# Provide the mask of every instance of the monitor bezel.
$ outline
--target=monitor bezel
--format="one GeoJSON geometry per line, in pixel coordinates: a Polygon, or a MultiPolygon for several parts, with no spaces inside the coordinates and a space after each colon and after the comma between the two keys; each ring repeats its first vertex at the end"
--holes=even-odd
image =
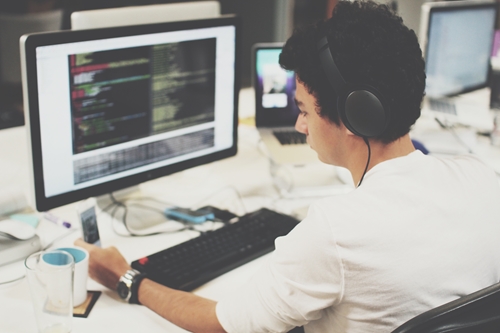
{"type": "MultiPolygon", "coordinates": [[[[491,8],[495,8],[495,18],[493,27],[493,31],[495,30],[495,26],[498,19],[498,4],[493,0],[479,0],[477,1],[451,1],[429,2],[422,5],[421,10],[421,16],[419,36],[421,49],[422,49],[422,54],[427,66],[429,34],[431,29],[430,24],[430,18],[433,13],[446,12],[461,11],[470,9],[491,8]]],[[[474,91],[483,88],[488,87],[490,81],[491,71],[491,64],[488,64],[487,75],[485,82],[471,87],[447,94],[446,97],[451,97],[474,91]]],[[[490,55],[493,47],[493,39],[490,48],[490,55]]]]}
{"type": "Polygon", "coordinates": [[[33,203],[37,211],[45,211],[91,197],[99,196],[134,186],[144,182],[165,176],[187,169],[236,155],[237,151],[238,121],[238,98],[240,87],[240,74],[239,67],[241,42],[240,19],[237,15],[226,15],[218,17],[200,20],[180,21],[163,23],[82,30],[71,30],[43,33],[36,33],[23,36],[20,41],[23,78],[23,90],[26,125],[31,162],[31,172],[33,203]],[[45,183],[43,175],[42,151],[38,93],[36,54],[36,47],[83,41],[129,36],[133,36],[164,32],[215,27],[220,26],[235,26],[234,94],[233,119],[233,143],[231,147],[217,152],[176,163],[152,170],[142,172],[86,188],[80,189],[49,197],[45,193],[45,183]]]}

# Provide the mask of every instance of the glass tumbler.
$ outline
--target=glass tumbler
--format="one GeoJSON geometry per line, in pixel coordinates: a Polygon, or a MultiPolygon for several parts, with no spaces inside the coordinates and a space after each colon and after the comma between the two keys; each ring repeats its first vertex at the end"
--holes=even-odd
{"type": "Polygon", "coordinates": [[[73,290],[74,260],[72,255],[65,251],[51,250],[38,252],[31,255],[25,260],[26,274],[31,294],[38,330],[39,333],[70,333],[72,328],[73,306],[73,290]]]}

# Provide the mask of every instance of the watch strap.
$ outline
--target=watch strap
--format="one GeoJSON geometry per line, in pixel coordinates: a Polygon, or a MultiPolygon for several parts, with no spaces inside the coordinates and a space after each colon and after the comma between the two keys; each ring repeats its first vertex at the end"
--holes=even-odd
{"type": "Polygon", "coordinates": [[[132,304],[136,304],[143,305],[139,302],[138,297],[138,291],[140,284],[145,277],[146,277],[146,273],[142,273],[138,272],[138,274],[134,275],[133,280],[131,287],[131,294],[129,299],[129,303],[132,304]]]}
{"type": "Polygon", "coordinates": [[[121,276],[117,285],[117,291],[120,297],[125,301],[129,303],[136,304],[140,304],[138,300],[138,289],[139,285],[142,280],[146,275],[145,273],[142,273],[134,269],[130,269],[121,276]]]}

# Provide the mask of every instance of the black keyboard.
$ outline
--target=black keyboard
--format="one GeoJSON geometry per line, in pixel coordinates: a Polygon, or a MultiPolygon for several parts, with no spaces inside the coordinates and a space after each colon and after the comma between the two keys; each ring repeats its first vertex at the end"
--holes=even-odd
{"type": "Polygon", "coordinates": [[[277,138],[281,145],[299,144],[303,144],[307,143],[305,134],[295,131],[273,131],[273,135],[277,138]]]}
{"type": "Polygon", "coordinates": [[[142,272],[146,272],[149,279],[169,287],[180,290],[189,291],[221,275],[226,272],[274,250],[274,242],[277,237],[285,235],[294,228],[299,221],[292,217],[265,208],[243,216],[236,222],[206,233],[180,244],[132,262],[132,268],[142,272]]]}

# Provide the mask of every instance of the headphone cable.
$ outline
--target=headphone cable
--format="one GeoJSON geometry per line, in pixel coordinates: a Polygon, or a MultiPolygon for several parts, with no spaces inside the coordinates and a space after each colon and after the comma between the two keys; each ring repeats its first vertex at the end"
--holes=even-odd
{"type": "Polygon", "coordinates": [[[357,186],[359,187],[361,184],[368,169],[371,157],[371,149],[368,138],[364,137],[363,138],[363,139],[367,146],[368,150],[368,156],[366,165],[364,171],[360,180],[357,186]]]}

